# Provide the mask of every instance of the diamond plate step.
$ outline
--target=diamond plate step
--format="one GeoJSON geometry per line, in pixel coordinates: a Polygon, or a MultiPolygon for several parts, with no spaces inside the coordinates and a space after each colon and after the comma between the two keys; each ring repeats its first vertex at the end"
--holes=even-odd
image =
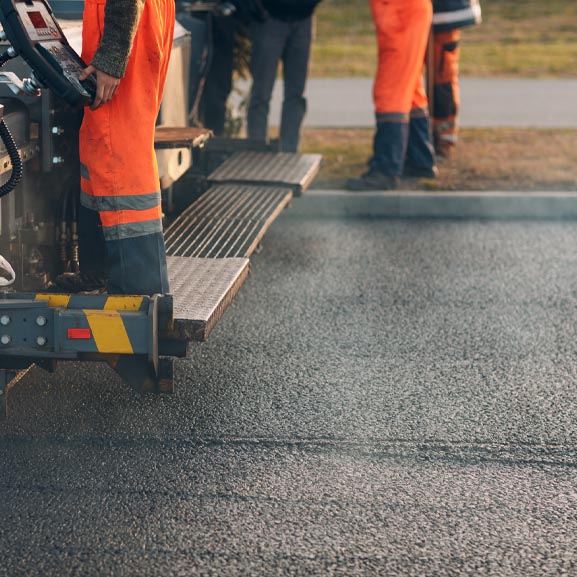
{"type": "Polygon", "coordinates": [[[167,254],[172,256],[209,258],[248,257],[253,253],[268,228],[284,208],[290,203],[293,194],[291,190],[283,187],[257,186],[238,184],[222,184],[213,186],[176,219],[165,231],[165,242],[167,254]]]}
{"type": "Polygon", "coordinates": [[[216,324],[222,316],[246,279],[249,271],[249,262],[247,258],[210,259],[168,256],[167,260],[170,289],[174,299],[174,328],[169,338],[190,341],[205,341],[216,324]]]}
{"type": "Polygon", "coordinates": [[[202,147],[213,135],[212,131],[203,128],[189,127],[179,127],[157,126],[155,132],[154,145],[156,149],[187,148],[193,147],[198,148],[202,147]]]}
{"type": "Polygon", "coordinates": [[[305,154],[258,152],[245,151],[234,153],[213,172],[209,175],[208,180],[215,183],[239,183],[278,186],[287,186],[292,188],[296,195],[302,194],[310,185],[319,171],[322,156],[318,154],[305,154]]]}

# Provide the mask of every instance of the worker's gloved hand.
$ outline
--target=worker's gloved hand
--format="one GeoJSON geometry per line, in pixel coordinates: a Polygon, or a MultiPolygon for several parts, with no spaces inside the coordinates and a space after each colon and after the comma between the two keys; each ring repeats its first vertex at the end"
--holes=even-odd
{"type": "Polygon", "coordinates": [[[261,0],[229,0],[236,8],[238,17],[240,20],[246,23],[253,21],[262,22],[269,16],[262,4],[261,0]]]}
{"type": "Polygon", "coordinates": [[[96,95],[90,109],[95,110],[104,104],[111,101],[116,91],[121,79],[112,76],[98,69],[91,65],[90,65],[81,72],[80,80],[86,80],[93,73],[96,77],[96,95]]]}

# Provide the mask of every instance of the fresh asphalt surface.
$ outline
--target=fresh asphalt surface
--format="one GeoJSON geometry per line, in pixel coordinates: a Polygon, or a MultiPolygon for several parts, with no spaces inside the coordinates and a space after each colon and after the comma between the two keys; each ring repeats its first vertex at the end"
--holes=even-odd
{"type": "Polygon", "coordinates": [[[254,258],[251,277],[207,343],[193,346],[191,358],[177,362],[177,395],[143,398],[129,391],[105,366],[61,365],[53,376],[36,370],[12,391],[12,420],[0,424],[0,576],[170,576],[219,575],[522,576],[577,575],[577,311],[577,222],[502,222],[306,217],[306,197],[294,211],[285,211],[265,237],[264,250],[254,258]]]}

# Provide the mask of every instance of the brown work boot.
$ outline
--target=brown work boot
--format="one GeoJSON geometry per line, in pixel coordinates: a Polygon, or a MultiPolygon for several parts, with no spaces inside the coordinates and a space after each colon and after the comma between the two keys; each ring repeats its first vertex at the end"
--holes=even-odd
{"type": "Polygon", "coordinates": [[[357,178],[352,178],[347,181],[347,189],[350,191],[376,191],[393,190],[398,187],[398,177],[387,175],[372,167],[371,169],[357,178]]]}
{"type": "Polygon", "coordinates": [[[453,156],[454,152],[455,144],[446,140],[438,139],[435,143],[435,153],[439,158],[448,160],[453,156]]]}

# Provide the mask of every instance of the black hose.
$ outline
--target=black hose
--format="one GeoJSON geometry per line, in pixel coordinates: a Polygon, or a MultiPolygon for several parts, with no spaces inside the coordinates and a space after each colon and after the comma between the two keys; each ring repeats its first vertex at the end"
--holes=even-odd
{"type": "Polygon", "coordinates": [[[15,57],[13,52],[12,54],[11,51],[8,50],[1,54],[0,55],[0,67],[4,66],[7,62],[15,57]]]}
{"type": "MultiPolygon", "coordinates": [[[[5,146],[9,156],[12,166],[12,172],[9,180],[4,185],[0,186],[0,198],[4,196],[13,190],[21,180],[23,172],[23,167],[21,158],[18,149],[11,133],[3,119],[0,122],[0,138],[5,146]]],[[[10,60],[15,57],[16,54],[8,50],[0,55],[0,67],[2,67],[10,60]]]]}
{"type": "Polygon", "coordinates": [[[0,198],[4,196],[13,190],[21,180],[23,172],[23,164],[17,147],[12,135],[5,122],[1,119],[0,124],[0,138],[6,147],[12,166],[12,172],[8,181],[4,184],[0,186],[0,198]]]}

